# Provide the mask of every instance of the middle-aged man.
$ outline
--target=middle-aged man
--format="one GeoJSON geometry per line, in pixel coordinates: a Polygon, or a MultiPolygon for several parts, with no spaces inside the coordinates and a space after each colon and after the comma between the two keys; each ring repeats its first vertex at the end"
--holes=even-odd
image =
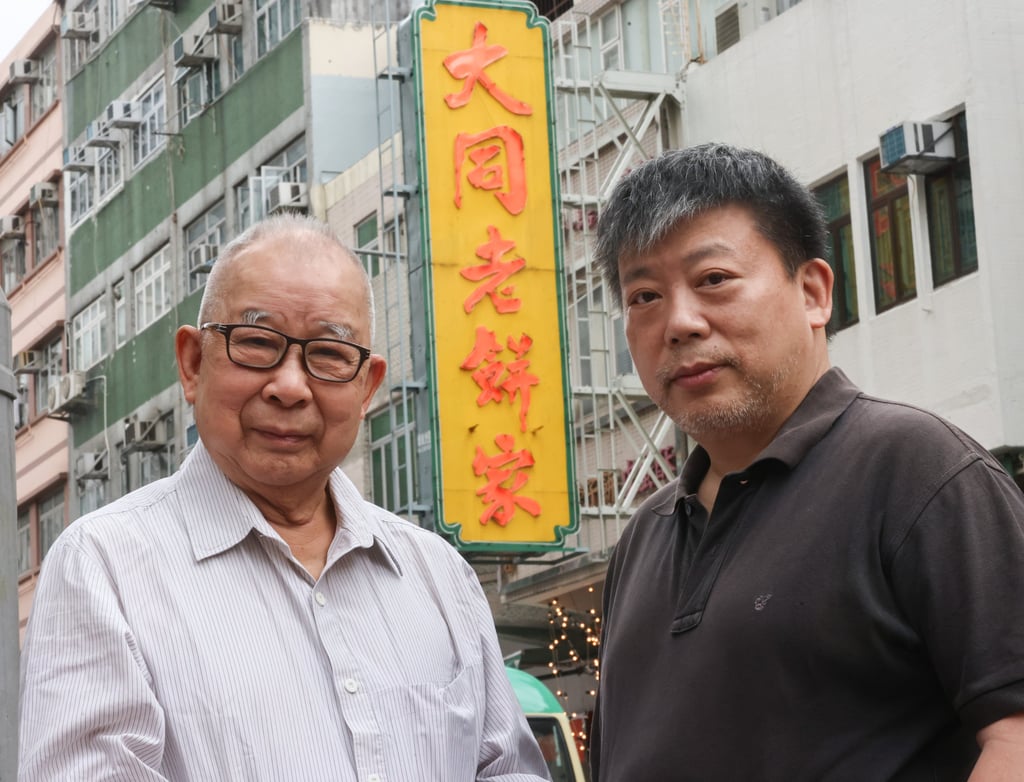
{"type": "Polygon", "coordinates": [[[867,396],[828,362],[827,339],[833,276],[826,261],[824,224],[814,197],[778,164],[761,154],[723,145],[705,145],[666,154],[633,170],[616,188],[599,223],[597,253],[607,281],[624,308],[627,339],[639,375],[652,400],[698,443],[677,480],[648,498],[626,529],[611,558],[605,589],[601,679],[592,747],[594,782],[762,782],[1009,781],[1024,778],[1024,496],[995,460],[968,436],[929,412],[867,396]]]}
{"type": "Polygon", "coordinates": [[[27,631],[23,660],[19,776],[21,782],[107,779],[237,782],[537,782],[548,779],[543,760],[505,676],[488,604],[471,568],[440,538],[365,501],[338,467],[353,445],[368,406],[385,373],[385,359],[371,352],[372,293],[361,265],[322,223],[291,215],[255,225],[226,248],[207,281],[198,326],[178,329],[175,350],[185,399],[193,405],[199,441],[177,472],[76,521],[55,543],[46,558],[27,631]]]}

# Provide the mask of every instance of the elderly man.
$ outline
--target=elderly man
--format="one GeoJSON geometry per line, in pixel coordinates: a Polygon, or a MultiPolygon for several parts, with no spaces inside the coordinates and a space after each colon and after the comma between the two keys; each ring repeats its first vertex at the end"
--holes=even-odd
{"type": "Polygon", "coordinates": [[[197,327],[183,326],[176,335],[176,355],[185,399],[193,405],[200,440],[176,474],[140,489],[72,524],[48,553],[27,632],[22,673],[20,780],[318,780],[376,782],[529,782],[548,778],[544,763],[506,679],[487,602],[471,569],[443,540],[365,501],[338,466],[350,451],[371,398],[385,375],[385,360],[365,347],[371,342],[372,293],[361,265],[325,226],[309,218],[281,217],[256,225],[226,247],[208,280],[197,327]]]}
{"type": "Polygon", "coordinates": [[[620,181],[599,223],[597,253],[607,282],[624,307],[627,340],[641,380],[652,399],[697,443],[678,480],[649,497],[625,530],[611,559],[605,587],[601,679],[592,747],[594,782],[665,780],[778,782],[986,781],[1024,778],[1024,496],[986,450],[950,424],[923,410],[866,396],[830,364],[827,345],[833,275],[825,260],[825,233],[820,210],[809,192],[765,155],[719,144],[666,153],[620,181]]]}

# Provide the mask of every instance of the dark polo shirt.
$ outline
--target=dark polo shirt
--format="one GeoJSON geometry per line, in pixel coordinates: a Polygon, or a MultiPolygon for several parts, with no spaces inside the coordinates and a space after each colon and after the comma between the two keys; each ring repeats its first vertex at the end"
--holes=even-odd
{"type": "Polygon", "coordinates": [[[1024,495],[985,449],[941,418],[912,407],[865,396],[836,368],[818,382],[771,443],[746,470],[724,477],[710,518],[694,496],[709,460],[700,447],[688,459],[679,481],[650,497],[627,527],[610,561],[605,589],[600,691],[591,740],[595,782],[743,782],[965,780],[977,756],[976,730],[1024,708],[1024,495]]]}

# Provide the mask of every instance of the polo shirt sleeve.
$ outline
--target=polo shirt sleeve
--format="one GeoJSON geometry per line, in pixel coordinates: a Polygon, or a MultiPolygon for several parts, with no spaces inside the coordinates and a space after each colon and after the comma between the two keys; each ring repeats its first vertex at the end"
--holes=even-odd
{"type": "Polygon", "coordinates": [[[1008,475],[987,459],[976,456],[966,458],[937,479],[937,487],[924,493],[922,504],[895,545],[890,575],[897,600],[922,639],[940,683],[965,726],[975,732],[1001,718],[1024,711],[1024,495],[1008,475]]]}
{"type": "Polygon", "coordinates": [[[62,779],[101,779],[164,780],[158,769],[162,761],[164,741],[164,718],[151,686],[149,674],[121,608],[114,584],[98,559],[83,549],[66,532],[48,552],[35,597],[22,654],[21,674],[19,780],[27,782],[62,779]]]}

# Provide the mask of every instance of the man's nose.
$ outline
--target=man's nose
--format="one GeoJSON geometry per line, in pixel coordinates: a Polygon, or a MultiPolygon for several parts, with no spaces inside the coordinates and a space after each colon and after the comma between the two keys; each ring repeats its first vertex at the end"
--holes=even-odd
{"type": "Polygon", "coordinates": [[[291,405],[309,398],[311,394],[308,374],[305,367],[301,345],[289,345],[281,361],[272,371],[272,377],[265,387],[268,393],[285,405],[291,405]]]}
{"type": "Polygon", "coordinates": [[[709,325],[699,299],[690,292],[674,292],[668,299],[664,338],[667,343],[674,343],[706,337],[709,332],[709,325]]]}

